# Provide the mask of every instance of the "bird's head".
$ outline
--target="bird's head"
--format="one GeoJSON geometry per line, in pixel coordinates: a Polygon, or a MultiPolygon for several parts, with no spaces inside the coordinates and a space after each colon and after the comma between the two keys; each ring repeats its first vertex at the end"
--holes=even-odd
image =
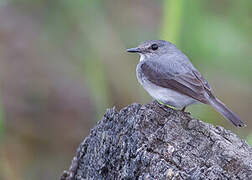
{"type": "Polygon", "coordinates": [[[161,40],[149,40],[140,44],[138,47],[134,48],[127,49],[127,52],[133,53],[137,53],[141,55],[140,61],[146,59],[153,58],[157,56],[161,56],[168,53],[168,54],[173,52],[176,48],[177,49],[175,45],[167,41],[161,40]]]}

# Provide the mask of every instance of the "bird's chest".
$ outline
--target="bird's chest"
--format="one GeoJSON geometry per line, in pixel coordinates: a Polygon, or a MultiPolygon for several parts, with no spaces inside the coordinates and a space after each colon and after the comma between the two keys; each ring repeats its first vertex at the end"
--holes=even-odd
{"type": "Polygon", "coordinates": [[[149,81],[144,75],[140,68],[140,66],[137,66],[136,75],[137,73],[137,78],[139,82],[144,88],[153,98],[162,102],[168,104],[172,106],[181,108],[195,102],[195,100],[189,97],[175,91],[171,89],[160,87],[162,86],[158,86],[149,81]]]}

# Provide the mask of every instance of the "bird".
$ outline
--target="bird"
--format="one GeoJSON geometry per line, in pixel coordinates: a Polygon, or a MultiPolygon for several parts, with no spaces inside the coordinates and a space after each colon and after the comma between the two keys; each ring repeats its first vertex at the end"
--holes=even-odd
{"type": "Polygon", "coordinates": [[[147,40],[135,48],[130,48],[126,51],[132,53],[137,53],[140,55],[140,59],[136,69],[136,73],[138,81],[149,94],[153,98],[159,102],[185,111],[187,106],[197,103],[203,103],[211,106],[228,120],[236,127],[242,127],[246,126],[241,119],[216,97],[215,97],[211,88],[208,82],[194,66],[186,55],[181,51],[171,42],[163,40],[147,40]]]}

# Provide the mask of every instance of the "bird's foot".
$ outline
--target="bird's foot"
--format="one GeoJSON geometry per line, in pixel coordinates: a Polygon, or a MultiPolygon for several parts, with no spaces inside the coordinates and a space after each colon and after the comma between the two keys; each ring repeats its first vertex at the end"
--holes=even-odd
{"type": "Polygon", "coordinates": [[[183,112],[185,112],[186,106],[185,106],[180,110],[183,112]]]}
{"type": "Polygon", "coordinates": [[[169,105],[157,100],[158,103],[164,107],[169,108],[174,110],[178,110],[176,107],[169,105]]]}
{"type": "Polygon", "coordinates": [[[190,115],[192,113],[189,112],[185,112],[186,106],[184,106],[181,110],[182,112],[190,115]]]}

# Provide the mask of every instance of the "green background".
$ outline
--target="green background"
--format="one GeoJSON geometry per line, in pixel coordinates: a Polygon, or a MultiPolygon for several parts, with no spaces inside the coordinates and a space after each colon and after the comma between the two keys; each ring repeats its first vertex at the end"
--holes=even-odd
{"type": "Polygon", "coordinates": [[[243,121],[247,124],[247,128],[235,128],[227,121],[210,107],[206,105],[193,105],[187,109],[197,118],[218,126],[223,126],[232,131],[252,145],[252,124],[250,115],[252,104],[252,12],[252,0],[246,0],[166,0],[105,0],[52,0],[0,0],[0,78],[1,82],[0,97],[0,179],[22,180],[37,179],[58,179],[64,169],[68,169],[72,158],[78,145],[88,134],[90,130],[103,115],[107,109],[115,106],[118,110],[134,102],[141,103],[146,103],[152,100],[139,84],[136,79],[135,70],[139,56],[126,53],[126,48],[134,47],[145,40],[156,39],[168,40],[174,43],[189,57],[192,62],[208,80],[217,96],[229,107],[240,116],[243,121]]]}

